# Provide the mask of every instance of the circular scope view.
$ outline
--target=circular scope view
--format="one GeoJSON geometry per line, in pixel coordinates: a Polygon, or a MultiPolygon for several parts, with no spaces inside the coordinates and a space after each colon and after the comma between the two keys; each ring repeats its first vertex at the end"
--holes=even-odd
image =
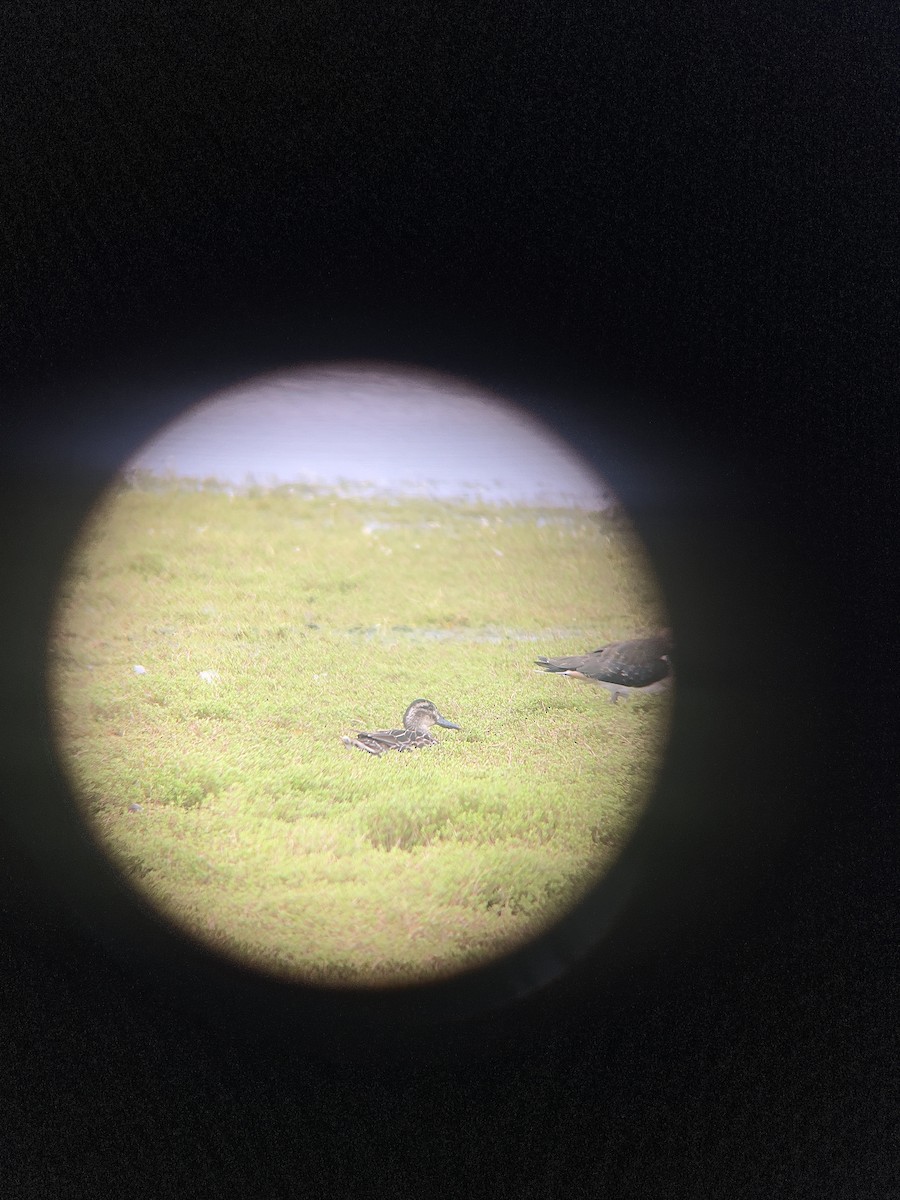
{"type": "Polygon", "coordinates": [[[221,954],[276,975],[332,986],[384,985],[437,979],[483,963],[534,937],[576,902],[618,855],[648,799],[665,745],[671,700],[672,646],[657,585],[642,548],[611,492],[570,448],[518,409],[457,379],[380,364],[310,368],[255,380],[193,408],[128,462],[86,524],[71,557],[59,601],[49,660],[59,750],[85,820],[122,875],[169,920],[221,954]]]}

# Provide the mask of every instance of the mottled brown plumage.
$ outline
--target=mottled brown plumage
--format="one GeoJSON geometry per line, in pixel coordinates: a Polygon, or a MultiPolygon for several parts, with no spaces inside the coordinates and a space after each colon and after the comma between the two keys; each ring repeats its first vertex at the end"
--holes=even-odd
{"type": "Polygon", "coordinates": [[[343,736],[342,740],[345,745],[358,747],[370,754],[379,755],[386,750],[404,751],[436,744],[436,740],[429,732],[432,726],[436,724],[449,729],[461,728],[440,715],[435,705],[428,700],[418,699],[411,703],[403,716],[403,729],[382,730],[367,733],[361,732],[352,737],[343,736]]]}

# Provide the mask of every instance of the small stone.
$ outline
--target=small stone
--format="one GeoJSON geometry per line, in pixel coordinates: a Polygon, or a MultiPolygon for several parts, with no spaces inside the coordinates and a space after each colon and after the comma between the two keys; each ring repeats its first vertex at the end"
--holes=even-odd
{"type": "Polygon", "coordinates": [[[146,668],[141,665],[133,665],[133,671],[135,675],[143,675],[147,673],[146,668]]]}

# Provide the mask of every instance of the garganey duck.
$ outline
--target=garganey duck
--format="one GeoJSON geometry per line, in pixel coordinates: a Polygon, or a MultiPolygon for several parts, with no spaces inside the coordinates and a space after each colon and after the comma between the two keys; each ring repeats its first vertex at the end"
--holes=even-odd
{"type": "Polygon", "coordinates": [[[459,729],[460,727],[441,716],[433,703],[424,699],[417,699],[410,704],[403,716],[403,729],[384,730],[358,733],[353,737],[342,736],[343,743],[348,746],[355,746],[373,755],[379,755],[386,750],[404,751],[436,744],[436,740],[429,732],[432,726],[436,724],[449,729],[459,729]]]}

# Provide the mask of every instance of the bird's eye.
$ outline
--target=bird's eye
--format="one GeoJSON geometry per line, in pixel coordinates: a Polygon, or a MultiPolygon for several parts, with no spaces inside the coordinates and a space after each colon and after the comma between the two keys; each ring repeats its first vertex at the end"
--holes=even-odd
{"type": "Polygon", "coordinates": [[[50,645],[50,680],[58,747],[84,823],[129,889],[205,950],[287,981],[354,988],[442,980],[517,952],[565,916],[619,859],[651,793],[667,735],[672,691],[665,692],[667,648],[622,653],[600,666],[596,648],[653,638],[666,623],[659,583],[618,497],[591,465],[593,447],[576,447],[529,414],[528,397],[505,398],[466,381],[386,363],[324,364],[252,380],[191,409],[130,457],[85,521],[59,595],[50,645]],[[406,707],[419,695],[431,699],[418,741],[397,735],[406,707]],[[393,731],[396,738],[358,747],[364,736],[393,731]]]}

